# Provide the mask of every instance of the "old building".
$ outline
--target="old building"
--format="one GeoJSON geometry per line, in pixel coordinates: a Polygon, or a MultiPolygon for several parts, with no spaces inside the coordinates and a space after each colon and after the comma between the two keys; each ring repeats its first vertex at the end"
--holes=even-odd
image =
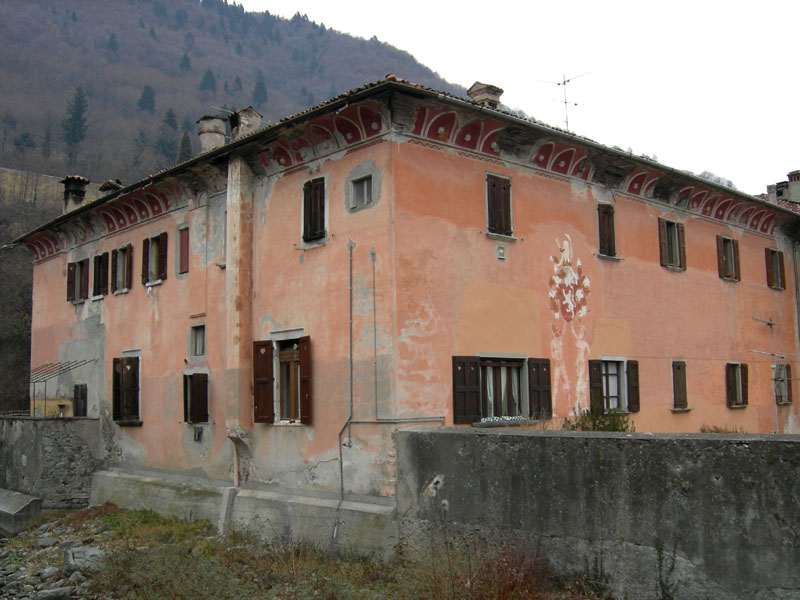
{"type": "Polygon", "coordinates": [[[97,201],[82,200],[83,178],[65,178],[65,214],[20,239],[34,255],[32,367],[56,369],[57,377],[37,398],[97,420],[108,465],[147,468],[323,493],[384,497],[394,495],[394,431],[400,427],[527,422],[558,427],[560,419],[584,411],[627,411],[638,432],[697,432],[706,427],[749,432],[800,432],[791,383],[798,351],[796,249],[799,215],[782,207],[545,125],[520,119],[498,108],[500,88],[476,83],[474,100],[459,99],[390,76],[266,127],[251,109],[231,116],[232,141],[225,143],[224,121],[212,116],[199,121],[203,151],[195,158],[126,187],[110,186],[97,201]]]}

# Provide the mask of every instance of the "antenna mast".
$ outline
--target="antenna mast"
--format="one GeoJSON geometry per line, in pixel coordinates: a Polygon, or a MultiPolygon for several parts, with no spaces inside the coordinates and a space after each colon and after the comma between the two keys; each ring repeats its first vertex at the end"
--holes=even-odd
{"type": "MultiPolygon", "coordinates": [[[[563,87],[563,101],[565,112],[565,125],[567,130],[569,130],[568,111],[568,107],[570,104],[567,97],[567,84],[590,73],[591,72],[584,72],[586,73],[568,78],[566,78],[565,74],[562,74],[562,81],[554,81],[536,80],[541,82],[554,84],[563,87]]],[[[571,103],[572,105],[577,106],[577,103],[571,103]]]]}

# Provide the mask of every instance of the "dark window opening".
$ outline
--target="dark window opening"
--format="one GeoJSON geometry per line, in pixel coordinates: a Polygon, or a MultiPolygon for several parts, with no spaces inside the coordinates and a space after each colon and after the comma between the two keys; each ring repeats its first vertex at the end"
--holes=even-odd
{"type": "Polygon", "coordinates": [[[511,197],[510,190],[511,184],[510,180],[492,175],[487,175],[486,179],[487,183],[487,202],[488,224],[488,232],[499,235],[512,236],[513,232],[511,212],[511,197]]]}
{"type": "Polygon", "coordinates": [[[113,400],[112,405],[113,420],[120,425],[140,425],[139,416],[139,357],[113,358],[113,370],[112,374],[113,386],[113,400]]]}
{"type": "Polygon", "coordinates": [[[106,252],[100,255],[94,256],[93,296],[102,296],[108,293],[109,258],[109,253],[106,252]]]}
{"type": "Polygon", "coordinates": [[[75,384],[73,390],[73,417],[87,417],[87,405],[88,389],[87,384],[75,384]]]}
{"type": "Polygon", "coordinates": [[[209,421],[208,408],[208,375],[205,373],[196,373],[192,374],[184,374],[183,379],[184,388],[183,393],[184,421],[187,423],[205,423],[209,421]]]}

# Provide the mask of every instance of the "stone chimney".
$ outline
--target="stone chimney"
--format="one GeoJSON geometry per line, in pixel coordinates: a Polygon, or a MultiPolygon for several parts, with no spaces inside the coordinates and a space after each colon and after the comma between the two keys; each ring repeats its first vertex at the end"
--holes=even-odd
{"type": "Polygon", "coordinates": [[[82,203],[86,195],[86,188],[90,180],[78,175],[71,175],[66,177],[59,181],[64,185],[64,202],[63,213],[69,212],[79,207],[82,203]]]}
{"type": "Polygon", "coordinates": [[[202,154],[223,146],[225,143],[225,119],[219,116],[207,115],[197,120],[198,126],[198,134],[200,147],[199,152],[202,154]]]}
{"type": "Polygon", "coordinates": [[[231,130],[231,140],[234,141],[244,137],[254,132],[259,128],[263,116],[251,107],[247,107],[234,112],[228,118],[231,130]]]}
{"type": "Polygon", "coordinates": [[[500,98],[504,90],[496,86],[479,82],[476,81],[469,89],[467,93],[472,100],[482,106],[493,108],[499,107],[500,98]]]}

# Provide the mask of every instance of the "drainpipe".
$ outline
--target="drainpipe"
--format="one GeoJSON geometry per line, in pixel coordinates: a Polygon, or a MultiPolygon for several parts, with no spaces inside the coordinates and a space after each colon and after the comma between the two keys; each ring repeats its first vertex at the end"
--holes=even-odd
{"type": "Polygon", "coordinates": [[[374,248],[370,247],[370,258],[372,265],[372,285],[373,307],[373,351],[374,373],[374,405],[375,419],[378,419],[378,374],[377,351],[377,329],[376,306],[376,281],[375,270],[376,254],[374,248]]]}

